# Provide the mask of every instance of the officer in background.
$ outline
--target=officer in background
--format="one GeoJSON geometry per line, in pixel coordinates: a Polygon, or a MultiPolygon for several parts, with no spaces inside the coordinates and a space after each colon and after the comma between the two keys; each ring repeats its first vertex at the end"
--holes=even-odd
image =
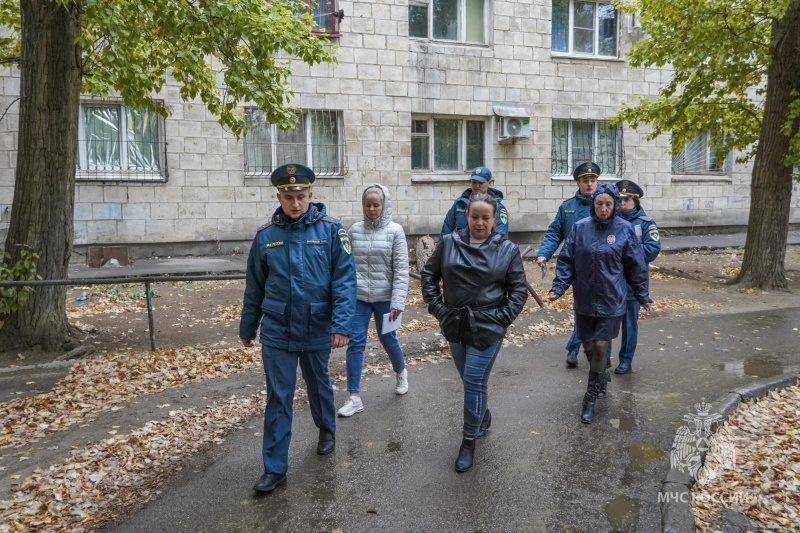
{"type": "MultiPolygon", "coordinates": [[[[542,265],[550,259],[568,235],[575,222],[590,215],[591,195],[596,190],[601,169],[595,162],[585,162],[574,169],[573,178],[578,183],[578,190],[574,196],[564,201],[559,208],[555,218],[548,228],[541,245],[536,253],[538,265],[542,265]]],[[[582,343],[577,337],[573,327],[573,331],[565,347],[568,352],[566,363],[568,368],[577,368],[577,355],[582,343]]]]}
{"type": "MultiPolygon", "coordinates": [[[[644,195],[643,189],[631,180],[621,180],[616,183],[621,198],[620,217],[628,221],[633,225],[635,233],[641,242],[646,263],[650,263],[655,260],[661,249],[660,236],[656,224],[652,218],[647,215],[641,206],[640,200],[644,195]]],[[[631,370],[631,365],[638,339],[638,316],[640,305],[633,295],[631,287],[628,286],[626,301],[626,314],[622,325],[621,346],[619,354],[619,363],[614,374],[628,374],[631,370]]],[[[609,343],[609,355],[611,350],[611,343],[609,343]]]]}
{"type": "Polygon", "coordinates": [[[492,187],[494,183],[491,170],[486,167],[480,166],[473,169],[470,179],[470,187],[463,192],[461,196],[457,198],[447,214],[440,233],[440,239],[445,236],[457,230],[467,227],[466,211],[471,194],[490,194],[498,203],[495,223],[497,232],[508,236],[508,213],[502,202],[504,196],[501,191],[492,187]]]}
{"type": "Polygon", "coordinates": [[[335,449],[335,411],[333,390],[328,372],[328,363],[331,349],[347,345],[354,318],[356,299],[356,275],[348,234],[338,220],[327,215],[324,204],[312,202],[311,187],[316,177],[311,169],[300,164],[287,164],[276,169],[271,176],[280,205],[273,214],[271,221],[258,229],[248,257],[244,298],[239,335],[245,347],[252,347],[260,324],[260,339],[267,386],[267,401],[264,419],[263,448],[264,473],[253,488],[258,492],[269,492],[286,483],[297,367],[299,363],[307,388],[310,411],[315,424],[319,429],[318,454],[327,455],[335,449]]]}

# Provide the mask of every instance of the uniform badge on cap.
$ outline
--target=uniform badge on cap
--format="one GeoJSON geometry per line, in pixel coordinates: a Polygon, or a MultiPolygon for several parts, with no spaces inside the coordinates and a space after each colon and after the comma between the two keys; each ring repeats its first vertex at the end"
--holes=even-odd
{"type": "MultiPolygon", "coordinates": [[[[292,175],[296,173],[297,171],[297,169],[295,165],[288,165],[285,170],[287,174],[292,175]]],[[[291,182],[294,183],[294,181],[291,182]]]]}
{"type": "MultiPolygon", "coordinates": [[[[292,177],[289,178],[289,183],[293,184],[296,183],[296,178],[292,176],[292,177]]],[[[287,170],[288,172],[288,169],[287,170]]]]}
{"type": "Polygon", "coordinates": [[[592,166],[591,162],[587,162],[586,164],[586,168],[588,171],[592,171],[592,166]]]}
{"type": "Polygon", "coordinates": [[[475,174],[481,174],[483,169],[479,167],[480,168],[476,168],[474,171],[475,174]]]}
{"type": "Polygon", "coordinates": [[[621,184],[623,187],[627,187],[629,185],[629,181],[625,180],[624,179],[621,183],[621,184]]]}

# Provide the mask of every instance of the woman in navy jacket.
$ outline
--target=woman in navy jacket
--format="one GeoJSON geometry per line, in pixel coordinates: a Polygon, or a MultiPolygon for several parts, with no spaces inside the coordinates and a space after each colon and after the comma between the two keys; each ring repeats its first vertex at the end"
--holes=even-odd
{"type": "Polygon", "coordinates": [[[573,285],[577,335],[590,361],[589,379],[582,406],[581,421],[588,424],[593,421],[595,402],[607,379],[606,368],[606,356],[610,340],[618,336],[621,323],[626,311],[626,296],[629,284],[635,297],[646,311],[651,310],[647,284],[648,272],[640,242],[631,224],[616,215],[620,202],[619,192],[613,184],[601,183],[593,194],[589,217],[576,222],[566,240],[557,262],[556,276],[548,296],[550,301],[554,301],[563,295],[569,287],[573,285]]]}

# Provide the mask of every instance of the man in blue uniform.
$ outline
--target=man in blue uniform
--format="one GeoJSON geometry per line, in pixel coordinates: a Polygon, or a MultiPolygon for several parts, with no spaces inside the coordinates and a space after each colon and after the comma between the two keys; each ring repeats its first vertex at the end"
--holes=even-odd
{"type": "Polygon", "coordinates": [[[502,202],[504,196],[501,191],[492,187],[494,182],[491,170],[486,167],[480,166],[473,169],[470,179],[470,187],[463,192],[461,196],[457,198],[447,214],[440,233],[440,239],[446,235],[467,226],[466,211],[471,194],[488,194],[495,198],[498,204],[495,224],[497,232],[508,236],[508,213],[502,202]]]}
{"type": "MultiPolygon", "coordinates": [[[[564,201],[559,208],[555,218],[548,228],[542,243],[536,253],[538,265],[542,265],[550,259],[568,235],[575,222],[590,215],[591,195],[596,190],[601,169],[595,162],[585,162],[574,169],[573,176],[578,185],[578,190],[574,196],[564,201]]],[[[574,329],[565,347],[568,352],[566,363],[568,368],[577,368],[577,355],[582,343],[577,338],[574,329]]]]}
{"type": "Polygon", "coordinates": [[[271,183],[278,188],[277,198],[280,204],[269,223],[258,229],[249,254],[242,314],[239,333],[244,347],[252,346],[260,324],[260,339],[267,386],[267,401],[264,419],[263,448],[264,473],[253,488],[258,492],[269,492],[286,483],[297,367],[299,363],[307,388],[310,411],[315,424],[319,429],[318,454],[327,455],[335,449],[335,411],[333,390],[328,373],[328,362],[331,349],[347,345],[353,321],[356,301],[356,275],[348,234],[337,219],[327,216],[324,204],[312,202],[311,185],[316,178],[311,168],[298,164],[287,164],[276,169],[271,176],[271,183]]]}
{"type": "MultiPolygon", "coordinates": [[[[643,189],[631,180],[621,180],[615,184],[620,193],[621,203],[619,215],[633,225],[635,233],[641,242],[646,263],[650,263],[655,260],[661,249],[660,236],[656,224],[652,218],[647,215],[640,205],[640,200],[644,195],[643,189]]],[[[619,354],[619,363],[614,374],[628,374],[631,370],[631,365],[638,339],[638,316],[640,305],[633,295],[631,287],[629,285],[626,300],[626,314],[622,325],[621,346],[619,354]]],[[[609,342],[609,353],[612,346],[609,342]]]]}

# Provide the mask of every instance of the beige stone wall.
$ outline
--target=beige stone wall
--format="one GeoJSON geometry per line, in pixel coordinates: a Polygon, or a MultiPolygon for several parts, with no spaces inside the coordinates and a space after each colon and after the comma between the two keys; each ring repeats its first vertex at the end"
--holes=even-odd
{"type": "MultiPolygon", "coordinates": [[[[467,185],[468,173],[420,173],[411,171],[411,114],[487,119],[491,126],[486,163],[495,173],[496,187],[505,192],[512,232],[544,232],[562,200],[571,196],[576,188],[571,179],[551,177],[552,119],[581,119],[602,120],[618,110],[622,102],[655,95],[669,76],[669,71],[632,69],[621,59],[590,59],[553,54],[550,49],[550,1],[493,2],[489,23],[491,39],[485,46],[409,39],[407,1],[341,2],[345,14],[338,43],[338,64],[310,66],[294,62],[292,82],[296,103],[300,108],[343,111],[349,171],[345,176],[320,178],[314,189],[315,199],[326,203],[329,211],[348,225],[361,218],[360,196],[365,185],[377,181],[392,189],[395,219],[412,235],[438,233],[445,213],[467,185]],[[531,138],[498,142],[493,102],[523,104],[531,117],[531,138]]],[[[164,183],[108,182],[78,182],[75,201],[75,244],[247,241],[278,205],[267,177],[244,177],[242,144],[225,131],[203,105],[180,103],[176,86],[168,86],[161,95],[172,107],[173,113],[165,122],[169,179],[164,183]]],[[[644,205],[661,227],[682,227],[746,225],[749,206],[749,165],[734,164],[733,172],[723,177],[671,175],[668,136],[646,141],[645,133],[623,128],[625,176],[645,187],[644,205]]],[[[12,104],[0,124],[0,237],[4,236],[13,195],[18,105],[12,104]]],[[[18,71],[3,68],[0,104],[5,110],[19,92],[18,71]]],[[[629,32],[626,18],[622,15],[619,34],[623,51],[638,34],[629,32]]]]}

